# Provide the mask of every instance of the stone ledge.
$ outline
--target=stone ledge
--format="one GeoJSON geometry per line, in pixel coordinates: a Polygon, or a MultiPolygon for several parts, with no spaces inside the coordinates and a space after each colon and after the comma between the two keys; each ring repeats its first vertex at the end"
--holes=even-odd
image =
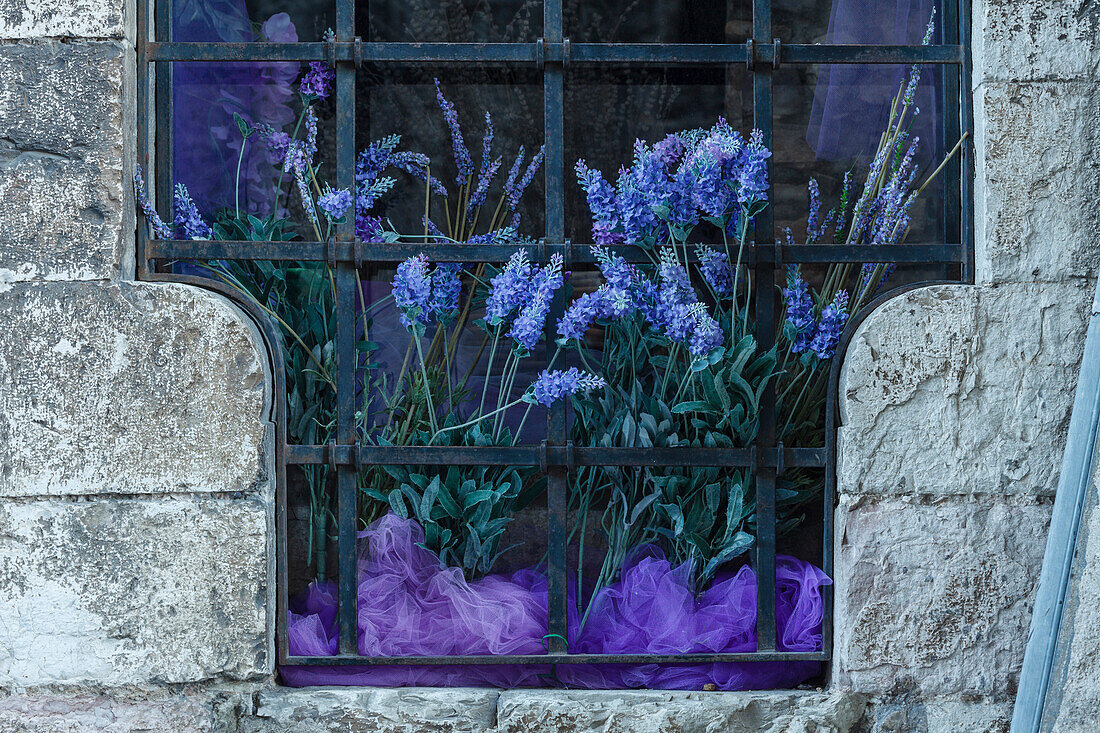
{"type": "Polygon", "coordinates": [[[909,700],[904,698],[899,700],[873,701],[868,704],[859,729],[862,733],[956,733],[962,731],[969,733],[1009,733],[1013,704],[1009,702],[965,701],[947,699],[909,700]]]}
{"type": "Polygon", "coordinates": [[[203,497],[189,500],[95,501],[74,502],[45,500],[24,504],[0,503],[0,689],[46,686],[100,686],[178,684],[220,678],[255,678],[270,674],[272,663],[272,500],[270,496],[233,501],[203,497]]]}
{"type": "Polygon", "coordinates": [[[240,733],[339,733],[446,731],[490,731],[498,733],[556,733],[594,731],[613,733],[685,733],[719,731],[738,733],[753,731],[849,731],[863,713],[863,698],[858,695],[794,691],[728,693],[641,691],[514,690],[418,688],[326,688],[269,688],[258,692],[255,715],[240,718],[240,733]]]}
{"type": "Polygon", "coordinates": [[[838,432],[838,490],[843,493],[879,496],[926,495],[1054,495],[1092,295],[1090,283],[1082,279],[1060,283],[1005,284],[1000,286],[947,285],[916,289],[885,303],[861,324],[848,349],[839,384],[841,427],[838,432]]]}
{"type": "Polygon", "coordinates": [[[60,43],[41,41],[0,45],[0,201],[0,283],[33,280],[73,280],[116,279],[133,272],[133,217],[129,182],[133,163],[133,131],[136,118],[133,108],[133,52],[121,42],[60,43]]]}
{"type": "Polygon", "coordinates": [[[47,38],[82,38],[111,39],[134,38],[133,4],[117,0],[0,0],[0,40],[13,40],[47,38]]]}
{"type": "Polygon", "coordinates": [[[834,567],[835,584],[833,685],[871,695],[919,700],[934,697],[963,700],[981,697],[1000,702],[1012,701],[1028,633],[1033,598],[1037,585],[1052,505],[1021,496],[1015,503],[986,499],[935,499],[920,501],[843,496],[836,511],[834,567]]]}
{"type": "Polygon", "coordinates": [[[268,416],[270,399],[270,368],[256,327],[221,297],[194,287],[172,284],[94,282],[90,283],[24,283],[0,288],[0,497],[209,492],[248,492],[267,488],[271,480],[268,416]]]}

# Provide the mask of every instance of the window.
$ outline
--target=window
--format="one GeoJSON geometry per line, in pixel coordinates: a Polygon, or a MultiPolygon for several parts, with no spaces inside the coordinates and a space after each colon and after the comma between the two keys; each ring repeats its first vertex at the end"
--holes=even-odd
{"type": "MultiPolygon", "coordinates": [[[[969,155],[965,147],[942,168],[939,195],[914,217],[912,242],[882,249],[868,244],[797,244],[783,239],[784,229],[806,227],[804,180],[814,174],[836,193],[849,160],[867,148],[841,134],[880,112],[881,90],[894,87],[910,64],[929,65],[937,81],[920,92],[936,110],[926,128],[941,156],[969,127],[969,3],[950,0],[938,4],[942,41],[920,46],[910,10],[855,0],[766,0],[596,4],[562,0],[434,3],[374,2],[357,7],[354,0],[302,0],[291,9],[297,35],[273,25],[263,43],[232,35],[229,14],[206,35],[186,25],[188,2],[157,0],[155,14],[142,2],[138,22],[140,158],[155,161],[156,201],[167,219],[179,158],[193,153],[179,141],[180,100],[172,81],[218,67],[224,85],[259,61],[276,77],[279,63],[322,61],[335,68],[334,94],[318,143],[329,150],[333,185],[354,190],[357,149],[434,104],[433,76],[463,96],[516,112],[502,134],[518,137],[540,127],[545,147],[544,174],[532,189],[542,200],[524,213],[541,234],[537,243],[374,243],[357,240],[353,220],[340,223],[327,241],[309,237],[272,241],[157,240],[139,232],[139,277],[185,281],[233,293],[221,284],[184,275],[169,262],[223,260],[328,263],[335,308],[335,428],[331,442],[287,443],[285,404],[281,405],[278,446],[279,665],[555,663],[829,661],[831,644],[831,596],[826,588],[821,650],[785,652],[777,642],[776,580],[778,479],[800,469],[817,476],[822,488],[807,507],[825,574],[831,574],[831,526],[835,457],[835,395],[840,359],[832,360],[827,414],[818,418],[821,438],[802,445],[783,444],[774,383],[761,394],[759,430],[749,445],[733,447],[607,447],[573,444],[570,409],[559,401],[548,412],[544,440],[513,446],[391,446],[361,441],[356,414],[364,409],[357,394],[357,272],[390,267],[423,251],[435,262],[500,263],[522,248],[536,265],[557,254],[580,270],[595,264],[583,197],[572,181],[571,162],[581,156],[605,172],[629,158],[632,138],[654,136],[722,115],[741,130],[758,127],[771,150],[769,206],[757,215],[743,262],[752,271],[755,339],[764,351],[773,347],[783,316],[777,294],[788,265],[879,262],[906,267],[908,286],[927,279],[970,280],[972,273],[969,155]],[[546,477],[546,575],[548,583],[546,654],[362,657],[357,646],[357,538],[361,470],[394,464],[436,466],[526,466],[546,477]],[[570,485],[580,469],[605,466],[743,468],[755,477],[755,539],[751,552],[758,606],[755,651],[678,654],[571,653],[566,642],[569,610],[570,485]],[[338,656],[289,654],[288,470],[329,470],[335,479],[338,656]],[[878,36],[854,20],[880,16],[886,27],[878,36]],[[453,4],[470,22],[449,24],[445,11],[453,4]],[[330,24],[335,36],[321,37],[330,24]]],[[[620,252],[632,262],[648,262],[640,248],[628,244],[620,252]]],[[[279,12],[278,5],[254,3],[256,18],[279,12]]],[[[263,322],[263,308],[242,302],[263,322]]],[[[279,337],[270,335],[278,359],[279,337]]]]}

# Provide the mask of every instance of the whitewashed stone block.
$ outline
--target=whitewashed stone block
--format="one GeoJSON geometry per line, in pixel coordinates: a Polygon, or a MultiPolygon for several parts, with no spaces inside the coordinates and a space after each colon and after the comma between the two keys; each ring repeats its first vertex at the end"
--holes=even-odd
{"type": "Polygon", "coordinates": [[[194,696],[172,695],[150,699],[115,699],[103,696],[19,695],[0,699],[0,733],[137,733],[141,731],[152,731],[178,733],[213,733],[217,730],[208,700],[194,696]]]}
{"type": "Polygon", "coordinates": [[[975,92],[976,187],[975,192],[975,253],[978,283],[1027,282],[1061,282],[1069,279],[1095,276],[1100,262],[1100,220],[1096,207],[1100,167],[1100,85],[1095,78],[1081,82],[1053,82],[986,84],[975,92]]]}
{"type": "Polygon", "coordinates": [[[120,39],[128,36],[133,37],[132,3],[125,3],[121,0],[0,0],[0,39],[69,38],[120,39]]]}
{"type": "Polygon", "coordinates": [[[872,502],[862,497],[843,497],[836,512],[834,685],[872,695],[915,698],[942,697],[963,700],[984,697],[1000,701],[1012,700],[1025,646],[1051,509],[1048,503],[937,499],[924,502],[893,500],[872,502]]]}
{"type": "Polygon", "coordinates": [[[938,286],[911,291],[886,303],[862,323],[847,352],[840,383],[841,427],[838,434],[838,487],[842,493],[888,495],[1053,494],[1057,484],[1066,431],[1092,297],[1088,282],[1071,281],[1057,284],[1006,284],[1000,287],[938,286]]]}
{"type": "Polygon", "coordinates": [[[495,729],[496,709],[499,691],[494,689],[430,688],[385,689],[379,688],[325,687],[300,689],[270,688],[258,692],[255,714],[241,718],[239,733],[416,733],[420,731],[490,731],[495,729]]]}
{"type": "Polygon", "coordinates": [[[1030,81],[1046,79],[1095,79],[1100,69],[1100,17],[1090,0],[1059,0],[1040,2],[1023,2],[1016,0],[980,0],[973,4],[973,56],[975,85],[991,81],[1030,81]]]}
{"type": "Polygon", "coordinates": [[[755,692],[716,692],[516,690],[501,693],[498,715],[498,730],[502,733],[561,733],[609,731],[639,733],[701,733],[715,731],[730,733],[754,733],[758,731],[849,731],[863,713],[864,699],[859,695],[793,691],[755,692]]]}
{"type": "Polygon", "coordinates": [[[862,733],[957,733],[963,731],[967,733],[1009,733],[1012,711],[1012,702],[937,700],[908,701],[904,699],[869,705],[859,729],[862,733]]]}
{"type": "Polygon", "coordinates": [[[0,202],[0,281],[116,279],[133,271],[134,224],[129,183],[133,161],[133,52],[120,42],[71,43],[41,42],[0,44],[0,202]]]}
{"type": "Polygon", "coordinates": [[[268,553],[272,503],[266,498],[228,500],[199,497],[195,499],[113,500],[74,502],[43,500],[0,504],[0,682],[0,688],[26,688],[46,685],[184,683],[220,677],[247,678],[269,674],[272,666],[270,598],[274,588],[268,553]]]}
{"type": "Polygon", "coordinates": [[[221,297],[190,286],[128,282],[98,283],[23,283],[0,290],[0,496],[37,496],[250,491],[267,487],[272,478],[268,446],[269,366],[255,326],[221,297]]]}

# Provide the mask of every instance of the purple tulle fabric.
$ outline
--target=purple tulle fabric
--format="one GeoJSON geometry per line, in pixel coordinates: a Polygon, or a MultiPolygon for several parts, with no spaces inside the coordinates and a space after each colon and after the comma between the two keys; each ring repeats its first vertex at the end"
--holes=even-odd
{"type": "MultiPolygon", "coordinates": [[[[537,654],[546,652],[548,584],[544,574],[531,568],[467,582],[459,569],[441,567],[436,555],[419,546],[425,537],[418,523],[388,514],[360,533],[358,647],[363,655],[537,654]]],[[[755,576],[749,567],[719,576],[708,590],[697,597],[689,591],[687,566],[674,567],[655,550],[639,553],[622,572],[621,580],[597,592],[583,630],[571,601],[568,628],[571,651],[581,653],[651,653],[746,652],[755,650],[755,576]]],[[[284,667],[279,671],[288,685],[464,686],[698,689],[711,682],[721,691],[792,687],[821,672],[818,662],[756,662],[670,665],[504,665],[284,667]]],[[[821,648],[821,626],[824,610],[821,587],[831,582],[820,569],[791,557],[779,556],[776,562],[778,641],[780,651],[815,651],[821,648]]],[[[312,583],[291,605],[288,642],[290,655],[334,655],[337,650],[337,596],[335,583],[312,583]]]]}

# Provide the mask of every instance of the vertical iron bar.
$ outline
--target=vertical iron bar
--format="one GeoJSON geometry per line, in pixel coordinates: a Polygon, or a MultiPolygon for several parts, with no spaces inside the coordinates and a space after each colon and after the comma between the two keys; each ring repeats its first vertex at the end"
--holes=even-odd
{"type": "MultiPolygon", "coordinates": [[[[567,651],[566,534],[569,475],[565,466],[549,466],[547,480],[548,523],[549,639],[548,649],[552,653],[567,651]]],[[[547,62],[544,67],[545,223],[545,235],[548,242],[564,241],[564,131],[563,127],[564,89],[564,66],[562,62],[547,62]]],[[[561,43],[563,39],[562,18],[562,0],[544,0],[544,36],[547,43],[561,43]]],[[[558,401],[549,411],[547,429],[548,444],[563,445],[567,439],[564,401],[558,401]]]]}
{"type": "MultiPolygon", "coordinates": [[[[775,585],[775,468],[755,466],[757,527],[756,548],[757,613],[757,651],[773,651],[776,647],[775,585]]],[[[757,338],[761,351],[771,350],[775,340],[775,250],[758,249],[761,255],[755,267],[755,315],[757,338]]],[[[754,124],[763,134],[764,144],[771,148],[773,144],[772,65],[757,62],[753,66],[754,124]]],[[[775,387],[769,383],[761,403],[760,428],[756,443],[759,448],[771,448],[775,443],[775,387]]],[[[758,49],[772,42],[771,0],[753,0],[753,32],[754,44],[758,49]]],[[[756,219],[754,233],[756,245],[774,245],[772,209],[770,205],[756,219]]],[[[768,162],[769,198],[774,203],[771,187],[771,158],[768,162]]]]}
{"type": "MultiPolygon", "coordinates": [[[[174,181],[174,143],[173,139],[174,117],[173,81],[174,71],[174,62],[158,63],[155,70],[155,102],[157,110],[157,126],[153,129],[155,145],[154,171],[147,171],[146,175],[153,178],[152,184],[156,207],[162,219],[169,222],[173,219],[172,204],[174,181]]],[[[154,31],[156,40],[164,42],[173,40],[173,0],[157,0],[154,12],[154,31]]]]}
{"type": "MultiPolygon", "coordinates": [[[[938,69],[930,69],[931,73],[941,75],[941,114],[943,134],[942,149],[946,154],[958,140],[960,133],[959,86],[962,75],[960,67],[948,65],[938,69]]],[[[960,214],[961,201],[960,194],[961,156],[955,156],[945,168],[942,186],[944,193],[943,242],[948,243],[960,241],[960,214]]],[[[944,0],[941,25],[943,44],[955,44],[959,43],[959,19],[958,10],[959,0],[944,0]]],[[[948,265],[944,264],[939,273],[939,278],[948,279],[948,265]]]]}
{"type": "MultiPolygon", "coordinates": [[[[339,638],[339,652],[344,655],[357,654],[357,594],[356,571],[357,474],[353,466],[341,463],[337,470],[338,508],[339,638]]],[[[344,261],[337,265],[336,276],[337,432],[337,443],[353,445],[356,441],[355,414],[355,385],[356,363],[355,338],[355,273],[354,264],[344,261]]],[[[336,62],[336,175],[338,188],[354,190],[355,128],[355,66],[348,62],[336,62]]],[[[338,42],[350,42],[354,36],[354,0],[336,0],[336,33],[338,42]]],[[[354,239],[354,216],[338,226],[337,235],[342,242],[354,239]]]]}
{"type": "MultiPolygon", "coordinates": [[[[147,56],[149,5],[152,0],[138,0],[137,5],[136,34],[137,78],[137,160],[147,180],[152,173],[148,168],[150,123],[155,124],[155,112],[149,103],[149,67],[147,56]]],[[[148,271],[148,263],[144,257],[147,227],[142,218],[141,213],[136,213],[136,278],[141,279],[148,271]]]]}
{"type": "Polygon", "coordinates": [[[963,282],[974,282],[976,277],[974,263],[974,248],[972,184],[974,176],[973,101],[971,33],[972,25],[971,0],[958,0],[957,25],[963,58],[959,71],[961,91],[957,99],[959,106],[959,115],[962,132],[970,133],[971,137],[963,145],[960,151],[960,167],[959,192],[961,204],[961,217],[960,242],[963,246],[964,254],[960,277],[963,282]]]}

